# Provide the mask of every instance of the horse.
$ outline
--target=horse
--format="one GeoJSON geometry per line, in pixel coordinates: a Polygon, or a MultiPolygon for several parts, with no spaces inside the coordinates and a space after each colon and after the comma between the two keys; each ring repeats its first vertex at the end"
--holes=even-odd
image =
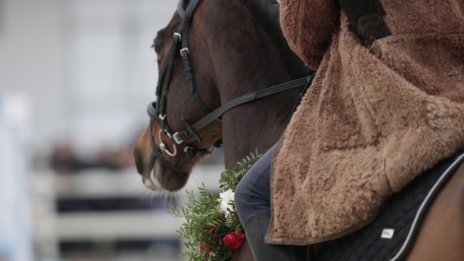
{"type": "MultiPolygon", "coordinates": [[[[278,28],[278,16],[256,6],[257,1],[202,1],[196,10],[192,25],[188,33],[189,50],[191,57],[191,66],[194,70],[196,90],[190,90],[185,75],[182,59],[180,55],[176,56],[173,63],[168,92],[161,95],[166,95],[166,119],[171,129],[182,130],[191,123],[201,119],[206,113],[205,108],[210,110],[247,93],[280,83],[307,76],[311,72],[296,55],[290,50],[278,28]]],[[[146,171],[155,168],[154,173],[161,188],[171,191],[179,189],[185,185],[192,167],[200,160],[204,153],[220,141],[223,143],[226,168],[230,168],[250,152],[256,150],[264,152],[276,142],[282,133],[289,119],[292,110],[298,102],[301,89],[296,88],[260,100],[244,104],[230,110],[219,119],[214,121],[195,135],[202,139],[193,138],[180,145],[176,145],[177,155],[166,158],[167,163],[181,168],[175,174],[172,168],[164,166],[160,161],[160,157],[155,161],[151,159],[152,147],[150,141],[151,132],[157,145],[161,139],[168,146],[175,144],[164,132],[160,132],[160,124],[151,124],[153,131],[147,128],[136,141],[134,154],[138,171],[147,175],[146,171]]],[[[176,13],[166,27],[158,32],[153,44],[155,51],[158,55],[158,63],[161,80],[163,67],[168,58],[176,30],[183,19],[176,13]]],[[[186,33],[183,38],[188,38],[186,33]]]]}
{"type": "MultiPolygon", "coordinates": [[[[267,0],[231,0],[215,1],[207,0],[180,1],[178,9],[167,26],[158,32],[153,44],[158,57],[159,79],[157,90],[157,102],[149,105],[148,110],[151,120],[149,125],[137,139],[134,150],[136,165],[146,187],[153,190],[176,191],[184,186],[194,165],[220,143],[224,145],[225,168],[230,168],[252,150],[265,151],[275,143],[283,132],[302,91],[300,87],[277,93],[255,101],[256,93],[272,85],[309,75],[310,71],[289,48],[278,25],[278,3],[269,4],[267,0]]],[[[464,255],[464,212],[462,208],[464,201],[464,167],[459,165],[429,209],[415,238],[415,243],[405,260],[461,260],[464,255]]],[[[318,260],[318,253],[325,247],[324,243],[310,249],[311,255],[310,260],[318,260]]],[[[239,260],[248,260],[252,256],[248,253],[239,260]]],[[[299,86],[306,81],[298,81],[299,86]]]]}

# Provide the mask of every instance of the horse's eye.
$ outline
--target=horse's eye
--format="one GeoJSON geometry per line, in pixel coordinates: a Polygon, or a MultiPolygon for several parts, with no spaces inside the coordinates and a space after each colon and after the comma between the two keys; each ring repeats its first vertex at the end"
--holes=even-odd
{"type": "Polygon", "coordinates": [[[156,53],[156,54],[160,54],[161,50],[161,46],[155,43],[154,45],[154,49],[156,53]]]}
{"type": "Polygon", "coordinates": [[[155,52],[159,55],[161,52],[164,45],[164,43],[166,39],[167,33],[167,29],[163,29],[159,31],[158,31],[156,36],[154,40],[153,41],[153,45],[152,45],[155,50],[155,52]]]}
{"type": "Polygon", "coordinates": [[[159,54],[161,53],[162,48],[164,44],[164,37],[158,33],[158,36],[154,39],[153,43],[153,47],[156,53],[159,54]]]}

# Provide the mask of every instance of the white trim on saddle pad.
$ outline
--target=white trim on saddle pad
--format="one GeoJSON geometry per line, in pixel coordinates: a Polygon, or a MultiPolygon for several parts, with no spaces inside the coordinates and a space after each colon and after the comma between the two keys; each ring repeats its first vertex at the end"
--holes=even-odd
{"type": "Polygon", "coordinates": [[[426,214],[427,206],[429,206],[431,200],[433,200],[436,193],[439,193],[444,184],[448,181],[448,177],[453,174],[455,170],[464,159],[464,153],[461,153],[447,169],[443,173],[430,190],[427,194],[418,210],[416,214],[413,222],[406,238],[402,246],[398,252],[394,257],[389,260],[392,261],[396,261],[400,259],[408,248],[409,245],[414,243],[410,241],[413,240],[416,233],[419,228],[420,224],[421,217],[426,214]]]}

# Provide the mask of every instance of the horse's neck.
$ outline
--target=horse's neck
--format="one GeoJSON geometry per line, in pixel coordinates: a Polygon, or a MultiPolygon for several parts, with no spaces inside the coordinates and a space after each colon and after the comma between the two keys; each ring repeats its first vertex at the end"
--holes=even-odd
{"type": "MultiPolygon", "coordinates": [[[[224,116],[223,121],[223,138],[225,157],[226,169],[233,166],[251,152],[257,151],[262,154],[273,145],[278,140],[282,133],[290,116],[291,109],[286,106],[280,106],[285,103],[271,103],[257,102],[257,104],[249,105],[245,105],[224,116]]],[[[289,105],[295,103],[292,101],[289,105]]]]}
{"type": "MultiPolygon", "coordinates": [[[[210,28],[215,35],[210,35],[210,55],[216,75],[217,84],[222,103],[226,102],[248,92],[291,80],[297,74],[285,67],[284,64],[288,64],[289,50],[282,50],[281,45],[283,38],[277,40],[264,30],[262,26],[256,24],[256,18],[243,6],[235,6],[238,10],[225,16],[229,20],[223,23],[218,22],[215,28],[210,28]]],[[[249,153],[257,149],[260,153],[264,152],[278,140],[288,122],[291,113],[298,99],[298,89],[240,106],[226,113],[223,118],[223,139],[225,151],[225,160],[227,169],[249,153]]],[[[300,76],[304,74],[299,66],[300,76]]]]}

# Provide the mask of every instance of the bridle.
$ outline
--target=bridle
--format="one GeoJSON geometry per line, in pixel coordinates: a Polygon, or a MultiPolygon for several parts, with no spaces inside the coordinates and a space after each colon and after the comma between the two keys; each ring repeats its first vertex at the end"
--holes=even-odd
{"type": "MultiPolygon", "coordinates": [[[[147,108],[147,112],[150,118],[150,141],[152,148],[152,156],[160,161],[163,166],[177,173],[184,173],[185,171],[170,163],[162,156],[174,157],[178,154],[177,145],[181,145],[187,140],[193,138],[200,143],[201,138],[198,132],[213,122],[220,120],[223,114],[232,109],[243,104],[247,103],[282,92],[297,88],[308,88],[313,78],[312,73],[308,76],[248,93],[231,100],[219,107],[211,111],[206,106],[199,95],[191,63],[188,41],[188,36],[190,24],[194,13],[201,0],[191,0],[185,9],[182,0],[180,0],[177,9],[177,14],[181,17],[181,21],[176,31],[173,35],[173,41],[165,63],[160,71],[156,92],[157,101],[149,104],[147,108]],[[182,118],[180,119],[186,127],[182,130],[173,132],[168,123],[166,115],[167,97],[174,63],[177,53],[179,53],[183,61],[185,75],[189,91],[197,104],[203,111],[206,115],[199,120],[192,124],[182,118]],[[153,132],[153,123],[156,123],[160,127],[158,132],[159,146],[155,142],[155,138],[153,132]],[[161,138],[163,133],[171,140],[172,150],[171,152],[161,138]]],[[[217,147],[221,145],[220,141],[208,149],[201,149],[191,145],[186,145],[183,151],[188,157],[192,158],[197,155],[204,156],[208,155],[217,147]]]]}

